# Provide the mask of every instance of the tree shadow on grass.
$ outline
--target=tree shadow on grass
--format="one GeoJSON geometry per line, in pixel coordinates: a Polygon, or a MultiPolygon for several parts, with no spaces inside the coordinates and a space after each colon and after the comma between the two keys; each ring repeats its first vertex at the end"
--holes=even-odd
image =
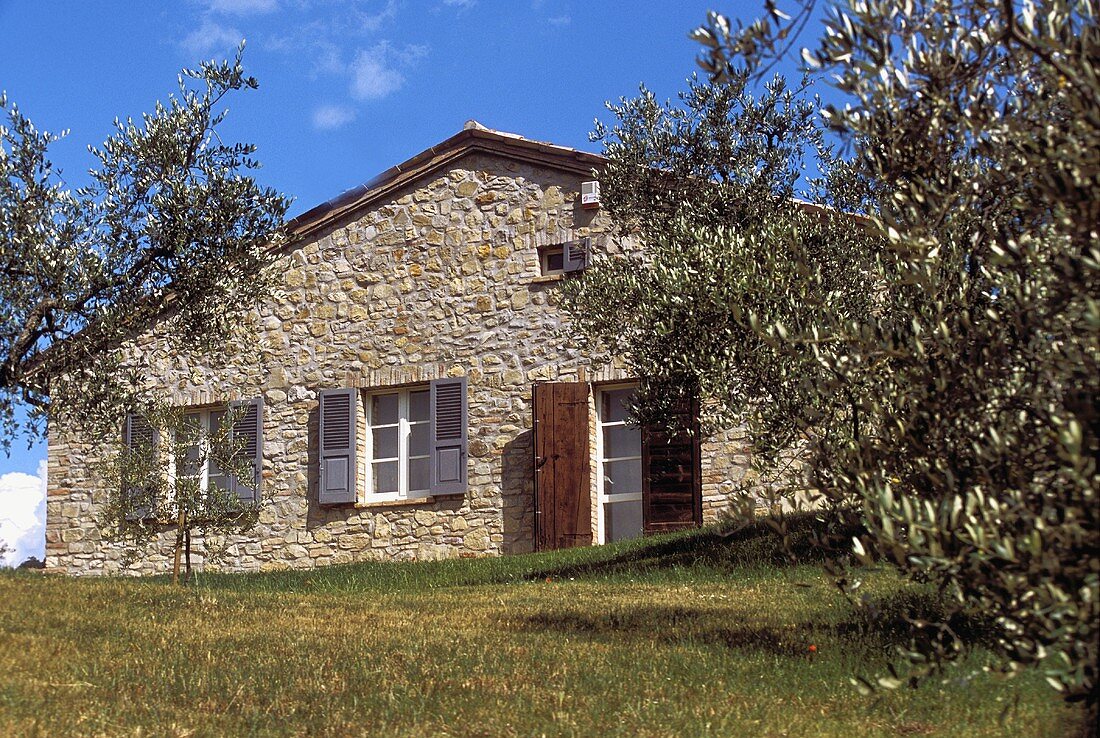
{"type": "Polygon", "coordinates": [[[204,574],[205,586],[286,591],[318,591],[419,590],[427,587],[476,586],[565,578],[639,577],[668,570],[703,571],[732,574],[747,568],[774,568],[822,562],[826,552],[816,544],[815,532],[823,526],[814,514],[788,515],[788,544],[761,518],[739,527],[732,523],[602,546],[585,547],[523,555],[429,562],[366,562],[302,571],[255,574],[204,574]]]}
{"type": "Polygon", "coordinates": [[[787,543],[762,518],[736,528],[732,523],[674,535],[640,539],[629,543],[607,548],[611,553],[605,556],[576,554],[577,561],[569,561],[569,555],[574,551],[557,552],[540,566],[536,565],[523,576],[527,579],[582,577],[639,574],[672,568],[702,568],[723,571],[762,566],[775,567],[822,563],[826,557],[826,551],[817,544],[815,534],[823,526],[814,514],[797,514],[787,516],[787,543]]]}
{"type": "MultiPolygon", "coordinates": [[[[913,638],[925,636],[912,624],[917,621],[937,621],[944,617],[943,605],[929,589],[912,588],[895,592],[859,607],[852,606],[846,617],[839,620],[823,612],[809,614],[800,622],[773,625],[764,623],[745,624],[746,605],[731,606],[726,614],[711,608],[645,605],[595,614],[585,607],[548,610],[509,620],[508,625],[517,631],[538,632],[554,631],[574,638],[607,639],[632,639],[671,644],[693,643],[782,656],[805,656],[809,645],[828,641],[848,648],[896,655],[896,646],[908,646],[913,638]]],[[[979,616],[959,616],[952,619],[951,626],[964,645],[971,646],[987,644],[992,635],[992,622],[979,616]]]]}

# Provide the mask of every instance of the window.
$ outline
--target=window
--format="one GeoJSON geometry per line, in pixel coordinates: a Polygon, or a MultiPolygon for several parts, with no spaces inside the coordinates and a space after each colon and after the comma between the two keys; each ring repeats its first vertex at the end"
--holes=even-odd
{"type": "Polygon", "coordinates": [[[357,388],[321,389],[318,403],[318,501],[322,506],[391,501],[441,495],[464,495],[467,490],[467,385],[465,376],[434,379],[426,385],[403,388],[377,389],[365,393],[357,388]]]}
{"type": "Polygon", "coordinates": [[[177,462],[175,472],[178,477],[198,480],[200,489],[205,490],[211,485],[227,492],[230,488],[230,479],[217,465],[206,445],[217,435],[228,411],[224,406],[185,413],[183,421],[195,431],[187,434],[195,438],[198,443],[187,448],[183,459],[177,462]]]}
{"type": "Polygon", "coordinates": [[[539,252],[540,262],[540,272],[543,276],[558,275],[563,274],[565,265],[564,258],[564,249],[562,245],[550,246],[541,248],[539,252]]]}
{"type": "MultiPolygon", "coordinates": [[[[187,479],[196,481],[201,489],[206,490],[211,486],[235,494],[243,502],[256,502],[261,479],[263,439],[263,399],[258,397],[250,400],[232,402],[228,405],[186,409],[182,421],[188,428],[183,439],[177,436],[178,444],[189,443],[194,445],[180,449],[177,444],[165,444],[164,449],[171,452],[164,461],[169,480],[187,479]],[[252,473],[246,477],[238,478],[219,468],[210,448],[211,438],[231,438],[233,453],[242,455],[251,465],[252,473]],[[232,420],[232,427],[227,429],[221,425],[232,420]]],[[[161,442],[159,432],[140,414],[128,413],[124,429],[124,445],[131,450],[152,446],[157,448],[161,442]]],[[[145,517],[153,508],[154,499],[148,508],[135,510],[133,517],[145,517]]],[[[137,486],[123,492],[127,494],[144,495],[143,487],[137,486]]],[[[235,471],[241,471],[242,467],[234,463],[235,471]]]]}
{"type": "Polygon", "coordinates": [[[428,387],[422,387],[375,393],[367,396],[367,412],[366,477],[368,498],[388,498],[397,499],[423,497],[430,494],[430,391],[428,387]]]}
{"type": "Polygon", "coordinates": [[[611,542],[640,536],[642,532],[642,442],[641,428],[628,422],[627,402],[634,391],[632,387],[607,388],[599,392],[598,432],[597,437],[599,499],[599,520],[600,542],[611,542]]]}
{"type": "Polygon", "coordinates": [[[541,276],[555,276],[581,272],[588,266],[591,240],[588,236],[579,239],[542,247],[538,251],[541,276]]]}

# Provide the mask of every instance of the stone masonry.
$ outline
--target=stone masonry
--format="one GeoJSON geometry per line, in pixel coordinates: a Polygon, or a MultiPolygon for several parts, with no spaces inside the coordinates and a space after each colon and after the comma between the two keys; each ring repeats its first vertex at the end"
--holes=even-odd
{"type": "MultiPolygon", "coordinates": [[[[531,385],[540,380],[607,382],[625,379],[617,367],[594,369],[561,329],[564,318],[556,307],[562,276],[540,277],[539,248],[588,235],[603,251],[624,248],[610,233],[606,213],[580,209],[578,192],[590,163],[564,165],[553,156],[540,158],[525,148],[513,157],[507,148],[523,140],[500,133],[502,150],[457,146],[452,158],[313,232],[281,257],[282,286],[276,295],[257,311],[259,350],[226,366],[212,367],[200,357],[172,355],[154,335],[139,343],[150,381],[174,405],[203,406],[262,395],[264,400],[262,494],[268,501],[256,528],[225,541],[225,553],[209,566],[232,570],[303,568],[371,559],[404,560],[530,552],[534,541],[531,385]],[[318,391],[349,386],[370,389],[419,384],[443,376],[467,376],[469,419],[468,491],[464,496],[381,503],[324,507],[318,505],[318,391]]],[[[94,444],[74,430],[51,427],[49,437],[46,566],[72,574],[157,573],[170,568],[172,531],[134,563],[124,564],[123,549],[103,541],[98,528],[99,506],[107,493],[96,473],[96,462],[113,444],[94,444]]],[[[747,466],[747,448],[737,433],[704,441],[702,457],[704,520],[716,519],[747,466]]],[[[590,409],[590,429],[595,427],[595,404],[590,409]]],[[[195,546],[201,566],[203,541],[195,546]]]]}

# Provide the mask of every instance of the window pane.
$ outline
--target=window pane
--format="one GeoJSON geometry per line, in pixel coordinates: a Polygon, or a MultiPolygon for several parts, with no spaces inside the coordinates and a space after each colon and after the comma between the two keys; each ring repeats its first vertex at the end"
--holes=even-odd
{"type": "Polygon", "coordinates": [[[429,423],[419,423],[410,426],[409,449],[409,456],[426,456],[429,452],[429,423]]]}
{"type": "Polygon", "coordinates": [[[639,428],[635,426],[612,426],[603,428],[603,454],[605,458],[632,457],[641,455],[641,433],[639,428]]]}
{"type": "Polygon", "coordinates": [[[209,485],[224,491],[229,491],[229,478],[221,473],[216,473],[216,470],[211,462],[211,469],[208,481],[209,485]]]}
{"type": "Polygon", "coordinates": [[[184,416],[181,441],[187,441],[192,442],[186,448],[177,473],[182,477],[199,477],[201,473],[201,452],[198,444],[201,426],[201,415],[194,413],[189,413],[184,416]]]}
{"type": "Polygon", "coordinates": [[[392,427],[376,428],[372,430],[373,441],[372,448],[372,458],[376,459],[391,458],[396,458],[398,455],[398,427],[394,426],[392,427]]]}
{"type": "Polygon", "coordinates": [[[430,485],[429,476],[429,458],[422,458],[409,460],[409,487],[410,491],[427,491],[430,485]]]}
{"type": "Polygon", "coordinates": [[[409,415],[408,419],[410,422],[425,421],[429,421],[429,413],[430,391],[423,391],[409,392],[409,415]]]}
{"type": "Polygon", "coordinates": [[[638,537],[642,534],[642,505],[640,500],[605,504],[605,538],[608,543],[638,537]]]}
{"type": "Polygon", "coordinates": [[[200,448],[196,445],[186,447],[185,455],[180,466],[179,473],[180,477],[187,477],[196,478],[201,475],[200,454],[200,448]]]}
{"type": "Polygon", "coordinates": [[[398,393],[383,395],[376,395],[372,397],[371,414],[371,424],[376,425],[390,424],[398,422],[398,393]]]}
{"type": "Polygon", "coordinates": [[[219,488],[228,489],[227,483],[216,462],[218,455],[224,460],[229,451],[235,449],[228,432],[220,438],[225,442],[221,447],[214,447],[215,436],[223,431],[222,425],[227,419],[227,410],[222,409],[210,411],[208,421],[209,441],[211,445],[211,450],[207,460],[210,483],[216,483],[219,488]]]}
{"type": "Polygon", "coordinates": [[[624,402],[632,396],[634,390],[630,388],[611,390],[602,393],[602,420],[605,422],[626,421],[628,414],[624,402]]]}
{"type": "Polygon", "coordinates": [[[228,477],[219,466],[215,457],[212,453],[207,459],[208,473],[208,484],[223,490],[229,490],[229,482],[228,477]]]}
{"type": "Polygon", "coordinates": [[[211,435],[215,434],[220,430],[222,422],[226,414],[226,410],[215,410],[210,412],[208,430],[211,435]]]}
{"type": "Polygon", "coordinates": [[[372,486],[373,492],[377,494],[390,493],[396,493],[398,490],[398,461],[390,461],[372,464],[373,482],[372,486]]]}
{"type": "Polygon", "coordinates": [[[564,259],[563,250],[559,248],[558,249],[552,250],[546,252],[546,272],[561,271],[564,269],[564,259]]]}
{"type": "Polygon", "coordinates": [[[636,460],[609,462],[604,463],[604,493],[608,495],[614,494],[641,493],[641,460],[636,460]]]}

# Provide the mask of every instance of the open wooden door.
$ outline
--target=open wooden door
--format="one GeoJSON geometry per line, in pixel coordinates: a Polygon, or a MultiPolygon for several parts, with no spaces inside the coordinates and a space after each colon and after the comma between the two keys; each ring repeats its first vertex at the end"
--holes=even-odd
{"type": "Polygon", "coordinates": [[[702,524],[701,495],[700,446],[697,408],[694,403],[683,411],[681,425],[669,424],[673,427],[687,427],[695,429],[693,433],[682,431],[670,432],[666,427],[650,426],[643,429],[642,456],[643,477],[642,481],[643,533],[648,534],[693,528],[702,524]]]}
{"type": "Polygon", "coordinates": [[[536,531],[536,550],[548,550],[591,545],[592,537],[590,488],[588,383],[536,383],[533,391],[534,419],[536,531]]]}

